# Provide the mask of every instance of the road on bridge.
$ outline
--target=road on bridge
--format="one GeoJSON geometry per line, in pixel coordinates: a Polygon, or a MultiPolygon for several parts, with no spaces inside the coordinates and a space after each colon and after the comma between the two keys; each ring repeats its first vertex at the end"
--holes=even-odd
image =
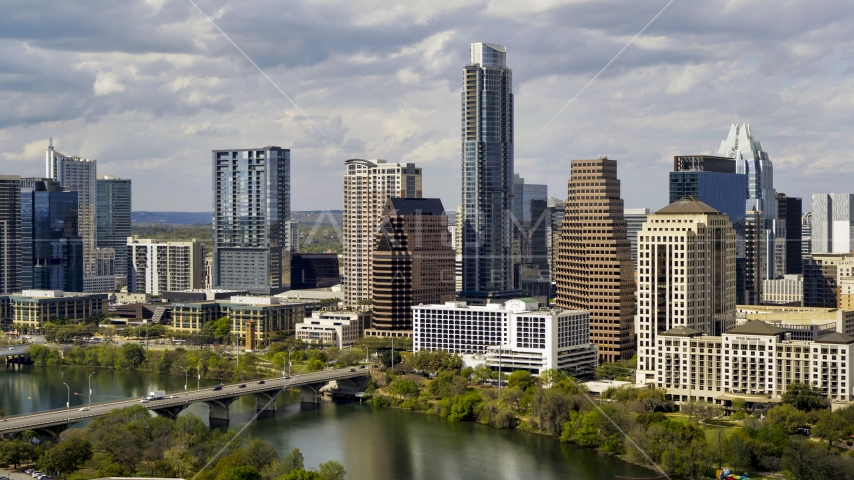
{"type": "Polygon", "coordinates": [[[198,390],[171,392],[167,398],[141,403],[139,398],[122,401],[93,404],[88,411],[82,411],[79,407],[74,409],[62,409],[7,418],[0,422],[0,435],[32,429],[41,429],[59,426],[68,426],[79,421],[104,416],[113,410],[140,404],[150,410],[165,410],[170,407],[179,408],[194,403],[232,398],[255,393],[277,394],[287,388],[293,388],[337,380],[350,379],[369,375],[367,369],[345,368],[298,375],[286,380],[280,377],[264,380],[264,384],[254,381],[245,383],[245,387],[240,388],[241,383],[224,385],[221,390],[214,390],[210,387],[198,390]]]}

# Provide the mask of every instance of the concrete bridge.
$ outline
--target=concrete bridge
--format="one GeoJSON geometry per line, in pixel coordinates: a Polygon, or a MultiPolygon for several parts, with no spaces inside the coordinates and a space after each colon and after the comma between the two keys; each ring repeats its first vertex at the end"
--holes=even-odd
{"type": "Polygon", "coordinates": [[[263,384],[256,381],[240,384],[224,385],[221,390],[214,390],[210,387],[199,390],[174,392],[163,399],[141,403],[138,398],[123,401],[94,404],[86,411],[81,411],[78,407],[74,409],[57,409],[45,412],[8,417],[0,423],[0,436],[32,429],[43,439],[55,439],[66,429],[79,421],[104,416],[116,409],[137,405],[141,405],[159,415],[174,419],[186,408],[193,403],[206,403],[210,408],[209,418],[212,425],[228,425],[229,407],[238,397],[249,395],[256,397],[256,411],[272,414],[276,411],[275,398],[286,389],[297,388],[301,391],[301,402],[306,403],[319,403],[324,392],[334,395],[352,395],[365,389],[370,377],[367,369],[351,369],[347,368],[298,375],[288,379],[278,378],[266,379],[263,384]]]}
{"type": "Polygon", "coordinates": [[[23,363],[27,362],[27,355],[30,345],[15,345],[17,346],[5,347],[0,347],[0,355],[4,358],[6,363],[23,363]]]}

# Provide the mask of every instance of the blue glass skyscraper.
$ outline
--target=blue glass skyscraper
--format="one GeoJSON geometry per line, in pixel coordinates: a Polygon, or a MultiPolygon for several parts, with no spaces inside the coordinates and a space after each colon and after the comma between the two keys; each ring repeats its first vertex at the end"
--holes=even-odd
{"type": "Polygon", "coordinates": [[[61,290],[75,292],[83,292],[83,240],[78,233],[78,193],[65,190],[55,180],[36,178],[23,178],[21,182],[21,289],[61,290]]]}
{"type": "Polygon", "coordinates": [[[493,293],[513,290],[512,228],[510,216],[513,211],[513,172],[513,112],[512,71],[506,65],[506,47],[485,43],[472,43],[470,63],[464,67],[464,87],[462,93],[462,207],[462,286],[465,293],[493,293]]]}

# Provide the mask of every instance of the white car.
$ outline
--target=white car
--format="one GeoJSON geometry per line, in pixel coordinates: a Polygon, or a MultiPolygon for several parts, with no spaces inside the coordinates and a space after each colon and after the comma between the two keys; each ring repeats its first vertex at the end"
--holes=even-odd
{"type": "Polygon", "coordinates": [[[139,403],[148,403],[149,401],[149,399],[147,398],[142,398],[139,403]]]}
{"type": "Polygon", "coordinates": [[[171,395],[170,394],[167,398],[173,399],[178,398],[179,398],[179,395],[175,394],[171,395]]]}
{"type": "Polygon", "coordinates": [[[89,411],[89,408],[84,406],[85,407],[80,408],[79,411],[89,411]]]}

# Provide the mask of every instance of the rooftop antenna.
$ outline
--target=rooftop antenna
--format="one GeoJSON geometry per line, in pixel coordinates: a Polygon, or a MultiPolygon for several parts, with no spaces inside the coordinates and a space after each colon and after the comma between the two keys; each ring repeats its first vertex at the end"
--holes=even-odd
{"type": "Polygon", "coordinates": [[[49,138],[49,150],[53,150],[53,147],[52,138],[53,137],[49,138]]]}

